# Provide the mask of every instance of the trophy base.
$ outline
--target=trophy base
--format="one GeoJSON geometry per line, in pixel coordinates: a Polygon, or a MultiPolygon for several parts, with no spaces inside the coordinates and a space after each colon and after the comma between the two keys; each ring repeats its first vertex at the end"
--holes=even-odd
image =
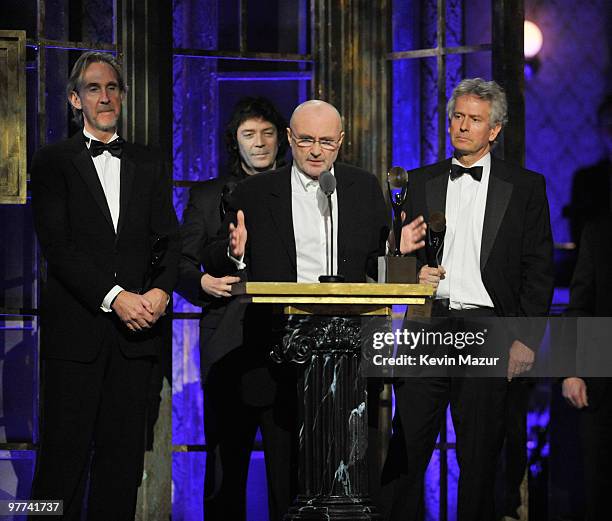
{"type": "Polygon", "coordinates": [[[378,256],[378,283],[404,283],[413,284],[417,283],[416,262],[416,257],[385,256],[378,256]]]}

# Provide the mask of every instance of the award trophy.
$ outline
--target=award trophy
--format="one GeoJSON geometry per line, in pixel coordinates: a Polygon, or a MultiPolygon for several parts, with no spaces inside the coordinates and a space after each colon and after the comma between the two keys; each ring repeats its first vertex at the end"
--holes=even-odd
{"type": "Polygon", "coordinates": [[[403,223],[401,214],[403,205],[406,200],[408,191],[408,174],[404,168],[396,166],[390,169],[387,175],[387,183],[389,199],[392,207],[393,218],[392,225],[394,241],[393,251],[389,251],[389,255],[378,258],[378,282],[397,283],[416,283],[416,259],[413,257],[404,257],[400,250],[400,242],[403,223]]]}

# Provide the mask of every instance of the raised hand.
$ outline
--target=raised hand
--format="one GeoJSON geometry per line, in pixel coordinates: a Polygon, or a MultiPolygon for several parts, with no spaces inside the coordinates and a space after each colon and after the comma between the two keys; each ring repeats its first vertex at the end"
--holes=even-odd
{"type": "Polygon", "coordinates": [[[237,259],[241,259],[244,255],[247,238],[247,230],[245,224],[244,214],[242,210],[238,210],[237,215],[237,224],[229,223],[229,249],[232,256],[237,259]]]}
{"type": "MultiPolygon", "coordinates": [[[[417,250],[425,246],[425,241],[423,240],[426,232],[427,226],[422,215],[417,217],[417,218],[402,227],[400,243],[400,252],[403,254],[407,254],[417,250]]],[[[402,212],[402,221],[404,221],[406,217],[405,212],[402,212]]]]}

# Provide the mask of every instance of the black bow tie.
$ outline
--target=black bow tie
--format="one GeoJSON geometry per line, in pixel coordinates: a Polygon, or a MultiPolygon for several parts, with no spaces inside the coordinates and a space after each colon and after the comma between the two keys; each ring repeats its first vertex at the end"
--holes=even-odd
{"type": "Polygon", "coordinates": [[[118,137],[118,138],[109,143],[103,143],[99,141],[95,140],[90,140],[90,144],[89,151],[92,157],[97,157],[105,151],[107,151],[115,157],[120,157],[122,153],[123,146],[125,142],[122,138],[118,137]]]}
{"type": "Polygon", "coordinates": [[[451,164],[451,168],[450,179],[454,180],[460,177],[466,173],[472,176],[474,180],[481,182],[482,176],[483,166],[477,166],[469,168],[463,166],[458,164],[451,164]]]}

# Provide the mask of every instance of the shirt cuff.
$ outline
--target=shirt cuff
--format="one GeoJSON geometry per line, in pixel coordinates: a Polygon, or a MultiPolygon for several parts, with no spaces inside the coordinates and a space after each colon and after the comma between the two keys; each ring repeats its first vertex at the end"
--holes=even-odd
{"type": "Polygon", "coordinates": [[[107,294],[103,300],[100,309],[106,313],[112,312],[111,305],[113,301],[120,292],[124,289],[116,284],[107,294]]]}
{"type": "Polygon", "coordinates": [[[238,259],[232,256],[230,252],[229,246],[228,245],[227,251],[227,255],[230,260],[235,264],[237,269],[241,270],[246,268],[246,263],[244,263],[244,254],[238,259]]]}

